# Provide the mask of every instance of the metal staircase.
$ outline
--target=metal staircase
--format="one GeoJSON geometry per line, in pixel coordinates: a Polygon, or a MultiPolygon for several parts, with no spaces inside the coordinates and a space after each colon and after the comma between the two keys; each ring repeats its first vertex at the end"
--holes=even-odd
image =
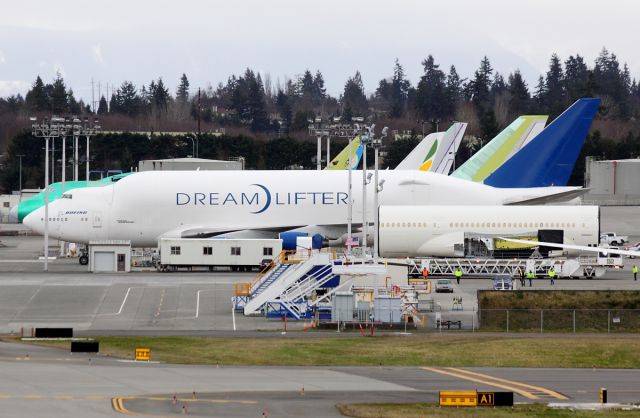
{"type": "Polygon", "coordinates": [[[287,264],[278,263],[269,273],[264,275],[261,279],[252,286],[250,292],[252,296],[259,294],[269,286],[290,268],[293,264],[287,264]]]}
{"type": "MultiPolygon", "coordinates": [[[[286,269],[281,270],[277,277],[266,277],[256,284],[255,292],[251,291],[251,296],[244,306],[244,315],[250,315],[258,313],[266,306],[268,310],[277,306],[298,320],[304,315],[308,305],[307,300],[313,291],[323,286],[329,281],[337,276],[333,274],[330,254],[319,252],[311,255],[308,259],[294,263],[290,263],[286,269]]],[[[269,276],[275,276],[278,266],[269,276]]]]}

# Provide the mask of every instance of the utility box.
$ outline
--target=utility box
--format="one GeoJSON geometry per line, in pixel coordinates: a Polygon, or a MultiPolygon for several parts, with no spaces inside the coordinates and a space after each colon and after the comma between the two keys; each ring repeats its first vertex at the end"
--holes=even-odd
{"type": "Polygon", "coordinates": [[[402,303],[400,298],[386,295],[376,296],[374,300],[374,318],[376,322],[391,323],[400,323],[402,318],[402,303]]]}
{"type": "Polygon", "coordinates": [[[131,264],[131,245],[130,241],[93,241],[89,242],[89,272],[129,272],[131,264]]]}
{"type": "Polygon", "coordinates": [[[353,292],[336,292],[332,300],[332,322],[349,322],[353,321],[354,317],[354,307],[355,301],[353,292]]]}

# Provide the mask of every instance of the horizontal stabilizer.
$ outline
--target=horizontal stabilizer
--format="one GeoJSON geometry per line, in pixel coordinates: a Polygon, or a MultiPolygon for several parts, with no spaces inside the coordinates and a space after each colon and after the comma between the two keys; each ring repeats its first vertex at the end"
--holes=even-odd
{"type": "Polygon", "coordinates": [[[539,196],[530,198],[524,198],[519,200],[509,201],[505,201],[504,205],[541,205],[550,203],[567,202],[574,199],[579,197],[587,193],[589,189],[585,188],[577,188],[573,190],[563,191],[553,194],[543,196],[539,196]]]}

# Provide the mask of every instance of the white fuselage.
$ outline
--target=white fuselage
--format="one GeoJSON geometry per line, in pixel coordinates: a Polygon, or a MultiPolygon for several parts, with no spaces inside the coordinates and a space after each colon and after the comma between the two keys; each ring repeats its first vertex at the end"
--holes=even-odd
{"type": "MultiPolygon", "coordinates": [[[[160,237],[193,236],[200,232],[209,235],[227,232],[250,230],[286,230],[309,225],[346,225],[348,215],[348,171],[151,171],[133,174],[110,186],[74,190],[49,205],[49,232],[52,237],[71,242],[84,243],[101,240],[128,240],[136,247],[155,246],[160,237]]],[[[498,205],[550,195],[574,189],[565,187],[518,189],[501,189],[427,172],[409,171],[380,171],[380,178],[386,180],[378,198],[381,205],[498,205]]],[[[362,171],[353,171],[353,224],[362,224],[362,171]]],[[[44,208],[40,208],[25,219],[24,223],[36,232],[44,233],[44,208]]],[[[367,222],[373,222],[373,205],[374,186],[371,181],[367,186],[367,222]]]]}
{"type": "Polygon", "coordinates": [[[599,232],[599,210],[597,206],[475,206],[471,207],[453,206],[380,206],[380,255],[390,257],[431,257],[436,256],[449,257],[454,256],[454,245],[464,243],[464,234],[484,235],[490,237],[536,233],[540,230],[563,230],[564,244],[581,245],[597,245],[599,232]]]}

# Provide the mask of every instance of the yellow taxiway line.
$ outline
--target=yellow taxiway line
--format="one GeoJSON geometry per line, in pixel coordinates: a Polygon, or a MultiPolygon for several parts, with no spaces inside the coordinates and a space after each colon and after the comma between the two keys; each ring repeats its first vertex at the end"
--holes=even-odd
{"type": "Polygon", "coordinates": [[[536,400],[540,398],[540,393],[557,399],[564,400],[569,398],[559,393],[549,389],[520,382],[500,378],[484,374],[463,369],[449,367],[449,368],[420,367],[424,370],[457,378],[496,387],[519,394],[524,397],[532,400],[536,400]],[[532,393],[534,391],[539,393],[532,393]]]}

